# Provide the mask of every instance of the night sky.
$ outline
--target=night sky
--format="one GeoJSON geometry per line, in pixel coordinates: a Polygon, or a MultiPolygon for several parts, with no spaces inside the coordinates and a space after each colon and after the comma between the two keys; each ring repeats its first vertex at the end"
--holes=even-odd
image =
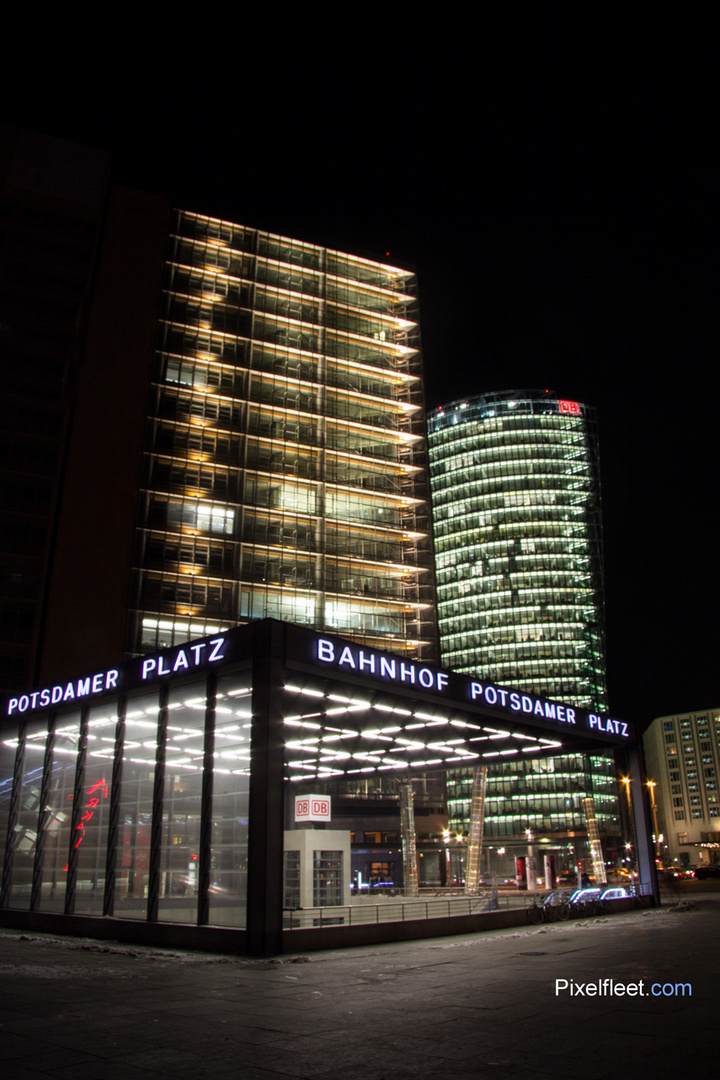
{"type": "Polygon", "coordinates": [[[158,67],[157,51],[55,60],[22,57],[23,84],[6,68],[3,120],[111,151],[116,182],[168,195],[178,206],[415,268],[419,278],[428,407],[489,390],[548,388],[598,407],[601,444],[610,705],[615,714],[645,724],[655,715],[718,706],[718,491],[715,409],[718,332],[718,66],[713,31],[701,12],[658,3],[647,20],[618,10],[596,25],[571,23],[559,4],[502,26],[482,17],[479,26],[433,27],[369,24],[356,39],[300,28],[294,42],[252,32],[189,41],[158,67]]]}

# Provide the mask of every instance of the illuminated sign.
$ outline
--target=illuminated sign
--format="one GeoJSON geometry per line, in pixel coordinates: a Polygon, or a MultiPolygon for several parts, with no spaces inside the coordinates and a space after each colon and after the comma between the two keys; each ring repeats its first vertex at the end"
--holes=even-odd
{"type": "Polygon", "coordinates": [[[295,822],[324,821],[331,821],[331,796],[310,794],[295,797],[295,822]]]}
{"type": "Polygon", "coordinates": [[[582,728],[588,732],[630,738],[630,731],[627,723],[593,713],[581,708],[547,700],[536,695],[479,682],[458,673],[441,671],[425,666],[319,637],[316,642],[316,659],[322,663],[359,674],[379,677],[388,681],[422,690],[449,695],[456,700],[461,697],[498,709],[510,716],[522,714],[547,722],[582,728]]]}
{"type": "Polygon", "coordinates": [[[581,416],[582,414],[580,403],[574,401],[559,399],[558,404],[560,413],[577,416],[581,416]]]}
{"type": "MultiPolygon", "coordinates": [[[[287,641],[289,663],[296,657],[325,669],[333,668],[339,676],[361,677],[407,692],[432,695],[487,708],[508,719],[520,719],[547,728],[560,726],[566,731],[623,740],[633,737],[630,725],[605,715],[596,714],[585,708],[547,700],[533,693],[503,687],[452,671],[445,671],[420,661],[384,653],[343,640],[323,636],[291,624],[280,624],[287,641]]],[[[83,704],[86,699],[110,693],[127,693],[163,679],[178,677],[251,656],[258,624],[236,628],[215,637],[184,643],[148,656],[134,658],[121,666],[8,698],[6,716],[17,717],[35,710],[83,704]]]]}
{"type": "Polygon", "coordinates": [[[367,674],[378,675],[395,681],[428,689],[444,690],[448,683],[448,674],[412,663],[408,663],[395,657],[388,657],[361,649],[354,649],[348,644],[337,652],[334,642],[320,638],[317,643],[317,659],[326,663],[336,663],[338,667],[346,667],[367,674]]]}
{"type": "Polygon", "coordinates": [[[205,663],[217,662],[223,660],[224,656],[221,651],[225,641],[224,636],[206,643],[186,644],[179,648],[169,655],[163,654],[157,657],[148,657],[142,661],[142,679],[147,680],[164,675],[180,673],[192,667],[198,667],[205,663]],[[206,649],[210,650],[208,654],[203,654],[206,649]]]}
{"type": "Polygon", "coordinates": [[[102,693],[109,690],[118,688],[119,672],[116,668],[74,681],[45,688],[18,697],[9,699],[7,709],[8,717],[13,714],[64,703],[86,696],[102,693]]]}
{"type": "Polygon", "coordinates": [[[129,686],[174,674],[180,675],[189,670],[225,660],[226,637],[222,636],[204,642],[186,643],[177,648],[131,662],[123,667],[124,678],[120,670],[114,668],[62,684],[47,687],[8,699],[7,716],[20,714],[40,708],[63,705],[78,699],[111,691],[124,690],[129,686]]]}
{"type": "Polygon", "coordinates": [[[472,682],[470,688],[470,694],[472,701],[482,696],[487,704],[494,705],[500,703],[501,707],[508,708],[512,711],[536,715],[542,718],[575,725],[576,721],[576,710],[572,707],[538,698],[530,695],[508,690],[490,685],[483,685],[477,682],[472,682]]]}

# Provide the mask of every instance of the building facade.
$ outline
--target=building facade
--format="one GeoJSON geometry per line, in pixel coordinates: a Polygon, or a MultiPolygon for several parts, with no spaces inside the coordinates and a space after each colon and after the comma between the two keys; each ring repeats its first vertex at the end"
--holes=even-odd
{"type": "MultiPolygon", "coordinates": [[[[450,667],[599,710],[606,708],[600,485],[597,428],[594,409],[548,391],[516,391],[478,396],[433,410],[429,418],[429,448],[434,524],[441,660],[450,667]]],[[[581,858],[586,827],[581,799],[591,793],[602,834],[617,837],[619,828],[614,766],[606,757],[572,757],[490,770],[485,821],[486,840],[501,848],[531,833],[555,848],[561,863],[581,858]]],[[[461,771],[448,779],[452,787],[449,803],[452,825],[461,833],[466,827],[472,777],[461,771]]]]}
{"type": "Polygon", "coordinates": [[[134,553],[128,651],[140,652],[255,618],[274,617],[341,633],[419,657],[435,657],[436,644],[422,379],[415,275],[399,268],[187,212],[177,212],[171,232],[145,447],[140,509],[134,553]]]}
{"type": "Polygon", "coordinates": [[[720,775],[720,708],[656,718],[643,735],[648,778],[655,803],[656,820],[654,827],[658,857],[668,866],[698,865],[720,862],[720,801],[718,793],[718,779],[720,775]]]}
{"type": "MultiPolygon", "coordinates": [[[[443,839],[415,845],[421,814],[442,802],[445,771],[507,758],[547,760],[550,755],[625,751],[634,777],[640,777],[639,742],[632,725],[579,708],[514,691],[348,639],[268,619],[144,655],[107,668],[89,668],[2,699],[3,734],[0,740],[0,925],[120,939],[262,953],[433,935],[525,922],[525,904],[520,896],[517,910],[484,913],[482,898],[437,896],[437,881],[423,880],[417,862],[445,859],[443,839]],[[368,845],[377,852],[386,842],[405,871],[404,883],[386,880],[380,858],[372,879],[365,880],[368,845]]],[[[654,891],[649,829],[639,785],[633,786],[642,886],[654,891]]]]}

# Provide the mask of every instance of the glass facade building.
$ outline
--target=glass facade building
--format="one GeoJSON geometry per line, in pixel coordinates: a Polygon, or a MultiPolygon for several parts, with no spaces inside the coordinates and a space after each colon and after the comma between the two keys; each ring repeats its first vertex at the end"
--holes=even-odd
{"type": "Polygon", "coordinates": [[[547,393],[518,391],[506,394],[489,394],[436,409],[429,418],[430,467],[433,499],[439,618],[443,662],[458,670],[467,670],[552,696],[603,709],[606,699],[603,613],[601,523],[597,431],[594,409],[547,393]]]}
{"type": "MultiPolygon", "coordinates": [[[[451,403],[432,412],[428,422],[441,658],[448,667],[598,710],[606,709],[601,519],[597,425],[593,408],[546,391],[491,393],[451,403]]],[[[581,798],[592,793],[601,830],[606,835],[618,832],[614,767],[608,759],[578,756],[547,762],[524,762],[490,770],[484,833],[500,842],[525,835],[526,830],[552,838],[583,836],[585,829],[581,798]]],[[[472,778],[461,772],[450,778],[449,807],[453,828],[464,831],[472,778]]],[[[564,850],[578,857],[571,842],[564,850]]]]}
{"type": "Polygon", "coordinates": [[[436,638],[421,367],[415,277],[406,270],[187,212],[177,212],[165,269],[163,310],[151,397],[133,575],[128,651],[138,653],[257,618],[274,617],[337,632],[415,656],[435,656],[436,638]]]}
{"type": "MultiPolygon", "coordinates": [[[[503,697],[493,686],[450,670],[270,618],[128,660],[111,668],[40,685],[2,701],[0,751],[0,925],[144,942],[168,943],[259,953],[426,936],[425,920],[436,919],[435,934],[498,926],[498,914],[486,906],[489,895],[462,895],[462,861],[447,842],[446,774],[499,760],[551,765],[555,755],[624,751],[640,768],[638,735],[630,725],[515,692],[503,697]]],[[[642,840],[643,882],[651,889],[651,851],[639,784],[633,784],[637,836],[642,840]]],[[[503,926],[526,920],[522,895],[500,914],[503,926]]]]}

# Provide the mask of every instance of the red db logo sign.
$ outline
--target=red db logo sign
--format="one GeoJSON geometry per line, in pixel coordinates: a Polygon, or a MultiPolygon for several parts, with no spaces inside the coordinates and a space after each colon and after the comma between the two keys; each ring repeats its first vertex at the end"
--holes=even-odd
{"type": "Polygon", "coordinates": [[[578,416],[581,415],[580,403],[574,401],[559,399],[558,404],[560,413],[578,416]]]}
{"type": "Polygon", "coordinates": [[[295,797],[295,821],[331,821],[331,797],[323,795],[304,795],[295,797]]]}

